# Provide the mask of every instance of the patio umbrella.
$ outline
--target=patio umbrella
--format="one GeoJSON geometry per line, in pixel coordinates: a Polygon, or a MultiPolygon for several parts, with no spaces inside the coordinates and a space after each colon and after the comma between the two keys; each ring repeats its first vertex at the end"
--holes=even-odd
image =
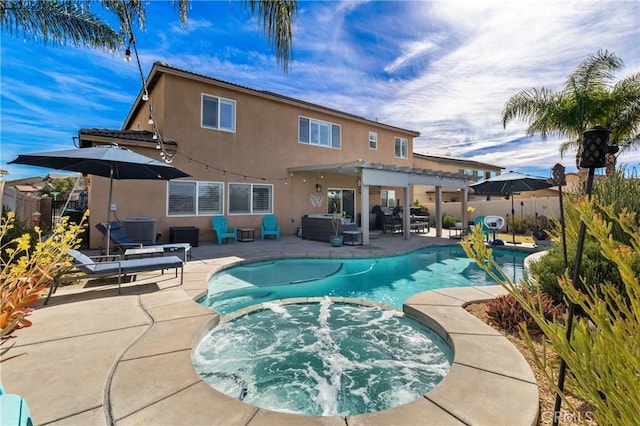
{"type": "MultiPolygon", "coordinates": [[[[480,193],[493,194],[510,195],[512,208],[512,218],[515,218],[515,212],[513,194],[521,192],[538,190],[548,188],[553,185],[545,178],[510,171],[510,172],[492,177],[469,185],[475,192],[480,193]]],[[[515,245],[515,229],[512,225],[513,244],[515,245]]]]}
{"type": "Polygon", "coordinates": [[[113,179],[171,180],[177,178],[191,176],[168,164],[147,157],[115,144],[107,145],[86,148],[22,154],[8,164],[21,164],[44,167],[53,169],[66,170],[110,178],[109,191],[109,202],[107,208],[107,254],[109,254],[110,228],[110,216],[112,196],[113,179]]]}

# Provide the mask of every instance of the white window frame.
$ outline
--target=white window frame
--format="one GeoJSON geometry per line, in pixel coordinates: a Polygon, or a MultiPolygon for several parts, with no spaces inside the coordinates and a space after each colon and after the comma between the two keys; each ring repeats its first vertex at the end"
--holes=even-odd
{"type": "Polygon", "coordinates": [[[381,195],[381,199],[380,203],[381,207],[394,208],[396,204],[396,191],[394,190],[381,190],[380,197],[381,195]]]}
{"type": "Polygon", "coordinates": [[[228,132],[235,133],[236,129],[236,101],[234,100],[203,93],[201,95],[201,119],[200,123],[202,128],[210,129],[228,132]],[[217,115],[216,120],[217,126],[205,125],[204,120],[204,111],[205,99],[216,99],[217,103],[217,115]],[[223,110],[222,105],[226,105],[231,107],[231,127],[221,127],[222,117],[222,112],[223,110]]]}
{"type": "Polygon", "coordinates": [[[237,182],[229,182],[228,185],[227,197],[228,215],[258,215],[273,214],[274,208],[274,187],[272,184],[237,182]],[[249,186],[249,191],[248,196],[251,197],[247,200],[249,208],[249,211],[238,211],[232,212],[232,201],[231,203],[232,189],[232,185],[245,186],[249,186]],[[253,189],[263,187],[269,188],[269,208],[266,210],[260,210],[256,211],[254,207],[253,198],[255,194],[253,189]]]}
{"type": "Polygon", "coordinates": [[[378,138],[377,132],[369,131],[369,149],[373,150],[377,150],[377,146],[378,138]]]}
{"type": "Polygon", "coordinates": [[[338,124],[303,116],[299,116],[298,121],[298,143],[334,149],[341,149],[341,126],[338,124]],[[303,134],[302,127],[303,120],[306,120],[308,125],[308,131],[303,134]],[[326,134],[326,140],[320,136],[326,134]],[[317,129],[315,132],[313,128],[317,129]]]}
{"type": "Polygon", "coordinates": [[[224,202],[225,198],[224,187],[224,182],[200,181],[176,180],[167,182],[166,209],[166,213],[167,217],[182,217],[205,216],[210,216],[223,214],[224,210],[224,202]],[[193,184],[194,207],[192,213],[172,213],[170,210],[171,184],[193,184]],[[219,186],[220,192],[220,208],[216,211],[209,211],[201,213],[199,205],[200,201],[199,193],[201,185],[214,185],[219,186]]]}
{"type": "Polygon", "coordinates": [[[394,154],[395,158],[408,159],[408,138],[396,137],[394,139],[394,154]]]}

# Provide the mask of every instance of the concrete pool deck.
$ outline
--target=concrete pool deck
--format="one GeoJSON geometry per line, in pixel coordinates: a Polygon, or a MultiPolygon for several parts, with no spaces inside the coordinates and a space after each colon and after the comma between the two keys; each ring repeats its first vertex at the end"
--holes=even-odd
{"type": "Polygon", "coordinates": [[[443,289],[414,295],[405,303],[404,312],[436,329],[452,346],[455,353],[451,371],[437,387],[414,402],[382,412],[356,416],[336,417],[299,416],[259,409],[221,394],[200,380],[191,363],[191,350],[203,332],[219,321],[219,316],[193,301],[205,291],[209,276],[215,271],[243,260],[256,260],[268,257],[369,257],[403,253],[427,246],[452,244],[452,240],[421,236],[405,241],[399,236],[381,235],[372,238],[370,246],[347,246],[332,248],[327,244],[302,240],[293,236],[283,236],[280,241],[267,240],[218,246],[209,243],[193,249],[193,257],[185,266],[183,286],[171,274],[141,274],[137,281],[125,284],[121,295],[117,295],[117,284],[94,286],[77,285],[61,287],[47,306],[38,305],[30,318],[34,326],[17,331],[16,345],[9,354],[17,357],[2,363],[2,382],[8,392],[21,394],[28,402],[35,424],[108,425],[112,424],[177,425],[215,424],[226,425],[412,425],[417,424],[536,425],[538,413],[538,389],[531,370],[519,352],[497,332],[465,311],[462,307],[471,301],[491,299],[504,291],[498,286],[443,289]]]}

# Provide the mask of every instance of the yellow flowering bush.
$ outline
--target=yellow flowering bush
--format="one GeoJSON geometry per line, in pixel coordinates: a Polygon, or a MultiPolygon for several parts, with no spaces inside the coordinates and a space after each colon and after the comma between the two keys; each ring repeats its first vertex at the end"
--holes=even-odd
{"type": "MultiPolygon", "coordinates": [[[[45,238],[39,226],[33,229],[38,236],[37,241],[32,241],[30,234],[24,234],[5,242],[6,237],[14,227],[16,213],[10,212],[2,220],[0,224],[0,233],[1,249],[4,253],[1,261],[2,269],[0,273],[0,345],[4,346],[18,329],[30,326],[31,322],[27,318],[33,310],[31,306],[38,301],[41,293],[62,270],[71,266],[67,256],[68,250],[79,246],[78,236],[84,231],[86,218],[90,214],[87,210],[81,224],[68,223],[68,217],[63,217],[60,223],[54,227],[52,233],[45,238]]],[[[11,347],[0,350],[0,356],[4,355],[11,347]]]]}

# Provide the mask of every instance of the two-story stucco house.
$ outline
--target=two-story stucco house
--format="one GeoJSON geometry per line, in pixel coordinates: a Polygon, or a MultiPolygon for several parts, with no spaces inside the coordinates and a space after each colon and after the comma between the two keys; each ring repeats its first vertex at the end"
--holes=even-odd
{"type": "MultiPolygon", "coordinates": [[[[464,188],[468,179],[456,173],[445,173],[446,180],[439,172],[414,167],[413,142],[418,133],[274,93],[249,88],[179,69],[160,63],[155,63],[121,130],[83,129],[79,131],[80,147],[116,143],[158,160],[163,151],[172,159],[172,165],[189,174],[190,178],[168,181],[114,181],[113,216],[120,221],[128,217],[153,217],[157,222],[157,231],[163,234],[160,241],[168,241],[170,227],[198,227],[200,241],[214,240],[211,220],[214,215],[225,215],[229,226],[256,228],[256,238],[264,215],[275,214],[284,234],[295,234],[304,215],[322,215],[338,210],[362,227],[364,244],[368,244],[369,214],[372,207],[383,202],[381,198],[390,188],[408,211],[410,204],[413,185],[431,185],[437,188],[464,188]]],[[[91,177],[89,189],[89,204],[92,224],[106,220],[107,178],[91,177]]],[[[103,245],[102,235],[92,232],[91,247],[103,245]]]]}

